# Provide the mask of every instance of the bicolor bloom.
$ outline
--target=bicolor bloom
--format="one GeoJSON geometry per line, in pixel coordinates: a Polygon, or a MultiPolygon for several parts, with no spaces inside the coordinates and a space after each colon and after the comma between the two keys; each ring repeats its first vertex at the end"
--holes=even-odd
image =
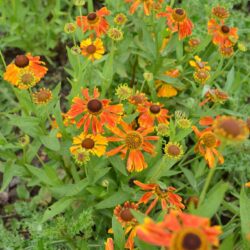
{"type": "Polygon", "coordinates": [[[247,139],[249,135],[249,132],[247,124],[244,120],[231,116],[220,116],[215,118],[212,123],[212,127],[215,134],[220,138],[228,142],[239,142],[243,141],[247,139]]]}
{"type": "Polygon", "coordinates": [[[114,250],[114,243],[112,238],[108,238],[106,242],[105,243],[105,250],[114,250]]]}
{"type": "Polygon", "coordinates": [[[203,69],[209,71],[211,70],[211,68],[208,64],[207,66],[208,62],[203,62],[199,56],[195,56],[194,59],[196,60],[191,60],[190,59],[189,64],[197,70],[199,70],[203,69]]]}
{"type": "Polygon", "coordinates": [[[211,89],[207,91],[205,95],[205,100],[200,103],[199,105],[202,106],[206,104],[208,102],[218,103],[222,104],[223,103],[229,98],[227,94],[224,92],[218,89],[211,89]]]}
{"type": "Polygon", "coordinates": [[[172,32],[178,32],[179,34],[179,38],[180,40],[185,38],[186,37],[191,35],[192,34],[193,24],[189,18],[187,16],[186,11],[180,8],[173,9],[169,6],[166,7],[166,12],[160,13],[157,15],[160,17],[166,17],[167,21],[167,24],[169,28],[172,32]]]}
{"type": "Polygon", "coordinates": [[[226,25],[222,19],[219,24],[215,19],[212,19],[208,21],[208,33],[212,35],[213,38],[212,39],[213,43],[218,46],[230,47],[234,45],[237,41],[238,39],[238,35],[237,33],[238,29],[234,27],[230,27],[226,25]]]}
{"type": "Polygon", "coordinates": [[[202,69],[198,69],[200,70],[196,70],[193,75],[194,78],[196,82],[200,83],[201,84],[205,84],[207,82],[210,77],[210,72],[208,70],[202,69]]]}
{"type": "Polygon", "coordinates": [[[129,97],[128,100],[130,103],[137,106],[144,103],[148,100],[147,95],[146,97],[145,93],[142,93],[138,91],[137,92],[129,97]]]}
{"type": "Polygon", "coordinates": [[[90,153],[99,157],[105,154],[106,148],[108,143],[107,138],[106,138],[99,134],[98,135],[90,134],[84,132],[79,135],[74,137],[73,140],[73,144],[70,148],[70,152],[74,155],[81,149],[88,151],[90,153]]]}
{"type": "Polygon", "coordinates": [[[122,129],[115,127],[109,128],[117,137],[109,137],[108,140],[110,142],[119,142],[123,144],[113,149],[106,153],[108,156],[112,156],[120,152],[123,159],[126,157],[128,151],[127,168],[128,172],[135,172],[133,171],[139,172],[147,168],[147,164],[144,159],[142,152],[142,150],[154,156],[155,152],[154,147],[149,141],[153,140],[157,140],[160,138],[157,136],[147,136],[154,131],[153,127],[147,128],[149,129],[140,128],[136,130],[132,129],[132,126],[129,125],[122,121],[120,123],[122,129]]]}
{"type": "Polygon", "coordinates": [[[136,233],[139,239],[143,241],[153,245],[165,247],[171,250],[207,250],[212,249],[213,246],[217,247],[219,244],[219,240],[218,236],[221,234],[221,230],[220,226],[210,226],[210,221],[209,219],[177,211],[172,211],[166,215],[163,221],[157,223],[149,218],[145,218],[144,224],[137,226],[136,233]]]}
{"type": "Polygon", "coordinates": [[[70,119],[76,120],[76,117],[82,116],[79,118],[81,119],[76,122],[79,129],[82,125],[84,128],[84,132],[88,132],[91,127],[93,134],[101,133],[104,131],[103,128],[104,125],[108,125],[110,127],[114,127],[118,124],[121,119],[121,115],[123,114],[123,105],[121,104],[114,105],[110,105],[110,100],[106,99],[99,99],[100,94],[97,88],[94,88],[93,97],[90,97],[88,87],[82,90],[83,98],[77,97],[73,98],[73,103],[70,109],[67,114],[70,119]]]}
{"type": "Polygon", "coordinates": [[[110,15],[110,11],[105,7],[104,7],[99,10],[98,11],[89,13],[87,16],[79,16],[76,18],[76,22],[79,27],[85,32],[89,30],[94,30],[96,34],[97,37],[99,37],[104,34],[106,34],[108,29],[109,29],[109,25],[106,19],[104,18],[109,15],[110,15]]]}
{"type": "Polygon", "coordinates": [[[122,226],[125,230],[125,235],[129,234],[125,247],[131,250],[135,249],[134,248],[134,238],[136,234],[135,229],[138,223],[129,209],[138,210],[138,204],[136,204],[132,202],[127,201],[122,205],[123,206],[119,205],[114,209],[114,214],[119,222],[120,222],[122,226]]]}
{"type": "MultiPolygon", "coordinates": [[[[151,12],[151,10],[155,8],[156,7],[157,7],[155,3],[155,1],[156,0],[125,0],[126,3],[132,3],[131,7],[130,8],[130,13],[133,14],[134,14],[137,9],[140,5],[143,5],[143,8],[145,15],[149,16],[151,12]]],[[[161,3],[163,2],[163,0],[160,0],[156,1],[156,2],[161,3]]]]}
{"type": "Polygon", "coordinates": [[[32,98],[34,103],[39,104],[45,104],[49,102],[52,98],[52,93],[49,89],[43,88],[42,88],[37,91],[33,93],[32,94],[32,98]]]}
{"type": "Polygon", "coordinates": [[[216,17],[220,19],[225,19],[229,17],[229,11],[225,8],[219,5],[216,5],[218,6],[212,8],[212,14],[216,17]]]}
{"type": "Polygon", "coordinates": [[[220,46],[219,49],[220,54],[225,58],[227,58],[231,57],[234,53],[234,49],[235,48],[231,47],[220,46]]]}
{"type": "MultiPolygon", "coordinates": [[[[176,88],[169,84],[161,80],[156,80],[155,85],[156,83],[157,92],[157,96],[160,97],[171,97],[176,96],[178,92],[176,88]]],[[[170,70],[166,72],[165,71],[165,75],[172,78],[177,78],[179,75],[179,70],[177,69],[172,69],[174,70],[170,70]]]]}
{"type": "Polygon", "coordinates": [[[164,152],[167,157],[173,159],[178,160],[182,157],[184,152],[183,149],[183,148],[179,143],[175,142],[168,142],[164,147],[164,152]]]}
{"type": "Polygon", "coordinates": [[[141,127],[146,128],[153,127],[155,124],[155,120],[157,120],[159,124],[160,123],[169,123],[168,118],[170,118],[170,116],[168,114],[168,110],[164,108],[162,104],[149,102],[145,102],[144,104],[138,105],[137,109],[139,113],[139,117],[138,122],[139,123],[141,127]]]}
{"type": "Polygon", "coordinates": [[[182,199],[179,195],[175,194],[175,190],[177,190],[173,187],[169,187],[165,189],[163,189],[157,184],[145,184],[135,179],[134,183],[142,189],[142,190],[147,191],[140,199],[138,203],[142,203],[147,204],[153,196],[153,200],[146,211],[145,214],[149,214],[152,210],[157,204],[158,201],[160,201],[162,209],[163,210],[173,209],[180,210],[185,208],[185,207],[182,203],[182,199]]]}
{"type": "Polygon", "coordinates": [[[105,51],[104,48],[102,40],[100,38],[96,38],[93,42],[91,38],[89,38],[87,39],[82,41],[80,45],[81,53],[82,55],[86,57],[90,60],[92,61],[100,59],[103,55],[105,51]]]}
{"type": "Polygon", "coordinates": [[[123,25],[127,22],[127,18],[126,15],[125,15],[122,13],[118,13],[114,18],[114,23],[116,23],[118,25],[123,25]]]}
{"type": "Polygon", "coordinates": [[[20,89],[27,89],[34,86],[35,85],[43,78],[46,73],[48,69],[44,66],[46,64],[42,61],[41,61],[39,56],[34,57],[29,53],[25,55],[17,55],[15,59],[6,67],[6,70],[3,77],[4,79],[20,89]]]}
{"type": "Polygon", "coordinates": [[[215,134],[213,133],[211,128],[207,128],[200,132],[196,126],[192,126],[192,128],[198,138],[198,141],[194,149],[195,152],[198,152],[203,156],[207,163],[210,168],[216,167],[215,166],[215,158],[217,157],[219,163],[222,164],[224,163],[224,159],[220,152],[216,149],[220,145],[220,141],[217,138],[215,134]]]}
{"type": "Polygon", "coordinates": [[[190,38],[188,42],[188,46],[186,48],[187,51],[190,52],[194,51],[200,44],[201,42],[199,38],[190,38]]]}

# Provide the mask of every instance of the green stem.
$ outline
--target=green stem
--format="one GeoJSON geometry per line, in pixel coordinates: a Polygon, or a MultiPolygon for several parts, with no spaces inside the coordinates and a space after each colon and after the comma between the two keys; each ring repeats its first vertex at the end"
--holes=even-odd
{"type": "Polygon", "coordinates": [[[88,0],[88,11],[89,13],[94,11],[93,1],[92,0],[88,0]]]}
{"type": "Polygon", "coordinates": [[[1,60],[4,66],[5,69],[6,67],[6,63],[3,55],[0,49],[0,54],[1,60]]]}
{"type": "Polygon", "coordinates": [[[215,167],[211,168],[208,174],[204,185],[199,199],[199,205],[201,205],[202,204],[204,200],[209,186],[211,181],[216,169],[216,165],[215,167]]]}

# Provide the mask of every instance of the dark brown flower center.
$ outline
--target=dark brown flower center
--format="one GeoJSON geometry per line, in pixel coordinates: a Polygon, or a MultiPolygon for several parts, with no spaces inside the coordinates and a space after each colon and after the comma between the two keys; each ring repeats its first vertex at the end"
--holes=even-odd
{"type": "Polygon", "coordinates": [[[45,90],[41,90],[38,94],[37,92],[37,99],[40,101],[46,101],[48,98],[49,100],[50,94],[49,92],[45,90]]]}
{"type": "Polygon", "coordinates": [[[91,138],[87,138],[83,140],[81,146],[86,149],[90,149],[94,148],[95,144],[94,140],[91,139],[91,138]]]}
{"type": "Polygon", "coordinates": [[[32,74],[26,73],[21,76],[21,80],[23,84],[27,85],[31,84],[34,80],[34,76],[32,74]]]}
{"type": "Polygon", "coordinates": [[[120,214],[120,216],[122,219],[123,220],[127,222],[132,220],[134,217],[130,211],[129,208],[125,208],[127,209],[123,209],[120,214]]]}
{"type": "Polygon", "coordinates": [[[27,57],[24,55],[17,55],[15,59],[15,65],[20,68],[23,68],[29,65],[29,61],[28,57],[27,57]]]}
{"type": "Polygon", "coordinates": [[[88,54],[94,54],[96,51],[96,46],[92,44],[88,46],[87,49],[86,48],[88,54]]]}
{"type": "Polygon", "coordinates": [[[151,105],[150,108],[151,113],[156,114],[158,114],[160,112],[161,108],[159,105],[151,105]]]}
{"type": "Polygon", "coordinates": [[[221,27],[221,31],[226,34],[229,33],[230,29],[228,26],[224,25],[221,27]]]}
{"type": "Polygon", "coordinates": [[[90,112],[96,114],[94,113],[99,113],[102,109],[103,105],[102,102],[97,99],[93,99],[89,101],[87,105],[87,107],[90,112]]]}
{"type": "Polygon", "coordinates": [[[89,13],[87,16],[87,19],[90,21],[94,21],[97,17],[96,13],[95,12],[91,12],[93,13],[89,13]]]}
{"type": "Polygon", "coordinates": [[[193,233],[187,233],[184,237],[182,243],[183,249],[188,250],[198,250],[200,247],[202,243],[202,242],[199,236],[193,233]]]}
{"type": "Polygon", "coordinates": [[[184,14],[184,10],[180,8],[177,8],[175,11],[175,13],[179,15],[183,15],[184,14]]]}
{"type": "Polygon", "coordinates": [[[131,132],[129,133],[128,133],[125,139],[126,146],[130,149],[137,149],[142,145],[143,141],[143,139],[141,135],[137,132],[131,132]]]}
{"type": "Polygon", "coordinates": [[[180,148],[178,146],[174,145],[170,145],[168,148],[168,154],[175,156],[178,156],[180,153],[180,148]]]}
{"type": "Polygon", "coordinates": [[[236,137],[241,134],[241,127],[237,121],[238,120],[228,119],[223,121],[222,121],[220,125],[220,129],[221,128],[228,134],[233,135],[231,136],[236,137]]]}
{"type": "Polygon", "coordinates": [[[201,137],[201,139],[205,146],[210,147],[208,148],[214,147],[216,143],[216,139],[215,135],[211,132],[207,131],[209,132],[205,132],[201,137]]]}

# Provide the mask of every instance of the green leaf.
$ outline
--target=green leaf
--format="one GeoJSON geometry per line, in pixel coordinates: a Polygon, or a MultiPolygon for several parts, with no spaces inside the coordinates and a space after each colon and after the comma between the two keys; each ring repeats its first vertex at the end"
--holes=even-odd
{"type": "Polygon", "coordinates": [[[110,208],[122,203],[129,199],[131,195],[122,191],[119,191],[114,194],[110,196],[106,199],[102,201],[96,205],[96,209],[99,209],[110,208]]]}
{"type": "Polygon", "coordinates": [[[135,240],[136,244],[139,248],[141,250],[157,250],[158,248],[148,244],[142,241],[137,238],[135,240]]]}
{"type": "Polygon", "coordinates": [[[124,231],[121,225],[118,221],[115,216],[113,216],[112,221],[112,229],[114,233],[114,238],[115,244],[119,249],[123,250],[125,245],[125,236],[124,231]]]}
{"type": "Polygon", "coordinates": [[[202,216],[211,218],[218,210],[223,200],[225,192],[226,192],[229,186],[229,184],[224,182],[219,182],[213,187],[207,195],[207,197],[197,210],[193,211],[196,214],[202,216]]]}
{"type": "Polygon", "coordinates": [[[197,189],[197,185],[196,180],[192,172],[193,171],[188,170],[190,169],[185,168],[181,168],[181,169],[183,172],[189,183],[193,188],[194,189],[196,190],[197,189]]]}
{"type": "Polygon", "coordinates": [[[122,157],[115,155],[117,156],[113,156],[108,158],[112,166],[116,169],[121,173],[126,176],[128,176],[126,169],[126,167],[124,161],[120,158],[122,157]]]}
{"type": "MultiPolygon", "coordinates": [[[[60,149],[60,144],[58,139],[54,133],[49,134],[51,135],[45,136],[46,135],[40,136],[40,139],[43,145],[49,149],[53,150],[54,151],[59,151],[60,149]]],[[[54,132],[56,133],[55,129],[54,132]]],[[[53,130],[52,131],[53,133],[53,130]]]]}
{"type": "Polygon", "coordinates": [[[45,213],[44,214],[42,219],[42,223],[43,223],[58,214],[61,213],[69,207],[75,199],[74,197],[65,197],[61,199],[53,204],[53,205],[46,209],[45,213]]]}
{"type": "Polygon", "coordinates": [[[225,238],[225,241],[224,239],[221,245],[220,244],[219,250],[225,250],[234,249],[234,236],[232,233],[229,237],[225,238]]]}
{"type": "MultiPolygon", "coordinates": [[[[247,245],[250,246],[249,242],[247,242],[246,237],[250,232],[250,214],[249,210],[250,206],[250,199],[247,195],[247,194],[244,188],[241,189],[240,198],[240,211],[241,225],[241,229],[242,233],[243,241],[246,246],[247,247],[247,245]]],[[[250,249],[249,248],[245,248],[248,249],[250,249]]]]}
{"type": "Polygon", "coordinates": [[[143,224],[144,222],[145,217],[146,219],[146,215],[139,211],[138,211],[131,209],[130,210],[131,212],[136,219],[140,224],[143,224]]]}
{"type": "Polygon", "coordinates": [[[15,166],[13,161],[10,161],[6,163],[5,164],[3,167],[3,177],[2,186],[0,192],[3,192],[7,187],[11,181],[14,175],[15,175],[14,166],[15,166]]]}
{"type": "Polygon", "coordinates": [[[224,88],[226,92],[229,92],[231,88],[234,81],[235,76],[235,72],[234,65],[228,73],[227,78],[227,80],[225,86],[225,88],[224,88]]]}

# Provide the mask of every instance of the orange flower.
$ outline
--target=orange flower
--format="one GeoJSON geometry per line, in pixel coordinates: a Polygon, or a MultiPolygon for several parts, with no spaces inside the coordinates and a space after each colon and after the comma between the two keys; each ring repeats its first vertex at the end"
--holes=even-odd
{"type": "Polygon", "coordinates": [[[138,106],[138,112],[140,113],[138,121],[141,127],[146,128],[148,128],[154,126],[155,119],[160,123],[169,123],[167,119],[171,116],[166,115],[168,114],[168,110],[163,108],[162,109],[163,105],[158,103],[154,104],[151,102],[147,102],[138,106]]]}
{"type": "Polygon", "coordinates": [[[147,98],[145,94],[144,93],[140,93],[138,90],[134,95],[130,96],[128,100],[129,100],[130,103],[135,105],[138,106],[140,104],[142,104],[147,101],[147,98]]]}
{"type": "Polygon", "coordinates": [[[180,8],[173,9],[169,6],[166,7],[166,12],[162,13],[159,13],[158,16],[167,18],[167,24],[171,31],[174,32],[178,32],[179,34],[179,38],[180,40],[192,34],[193,24],[189,18],[187,16],[186,11],[180,8]]]}
{"type": "Polygon", "coordinates": [[[220,48],[219,46],[219,51],[222,56],[226,58],[227,58],[231,57],[234,53],[234,49],[233,47],[229,47],[221,46],[220,48]]]}
{"type": "Polygon", "coordinates": [[[114,210],[114,214],[119,222],[120,222],[123,228],[125,228],[125,234],[129,234],[125,247],[131,250],[135,249],[134,248],[134,238],[136,234],[135,229],[138,223],[137,221],[132,214],[130,210],[130,209],[137,210],[138,210],[138,205],[134,203],[127,201],[122,205],[124,206],[118,205],[114,210]]]}
{"type": "Polygon", "coordinates": [[[206,104],[208,102],[220,103],[224,103],[228,98],[228,95],[224,92],[218,89],[211,89],[207,91],[205,95],[205,100],[200,103],[199,105],[202,106],[206,104]]]}
{"type": "Polygon", "coordinates": [[[52,93],[49,89],[43,88],[40,89],[36,92],[32,93],[33,102],[37,104],[45,104],[49,102],[52,98],[52,93]]]}
{"type": "Polygon", "coordinates": [[[132,3],[131,7],[130,8],[130,13],[133,14],[134,14],[137,9],[140,6],[138,5],[143,5],[143,8],[145,15],[149,16],[151,12],[151,10],[156,8],[159,9],[159,4],[160,4],[164,1],[162,0],[130,0],[125,0],[126,3],[132,3]]]}
{"type": "Polygon", "coordinates": [[[220,21],[220,23],[216,23],[218,22],[214,19],[212,19],[208,21],[208,33],[212,35],[213,37],[212,41],[213,41],[214,44],[219,46],[222,47],[222,46],[226,47],[230,47],[234,45],[237,41],[238,39],[237,28],[233,27],[230,28],[229,26],[225,25],[223,20],[220,21]]]}
{"type": "Polygon", "coordinates": [[[89,13],[87,16],[78,16],[76,19],[77,25],[85,32],[89,30],[94,30],[97,36],[98,37],[99,37],[104,34],[106,34],[108,29],[109,29],[109,25],[105,18],[106,15],[107,17],[110,13],[110,11],[105,7],[104,7],[99,10],[98,11],[89,13]]]}
{"type": "Polygon", "coordinates": [[[224,163],[224,159],[223,157],[216,148],[220,145],[220,141],[217,138],[215,134],[211,131],[213,129],[209,128],[208,128],[200,132],[196,126],[192,126],[192,128],[198,138],[198,142],[195,147],[195,152],[199,152],[204,157],[208,164],[210,168],[216,167],[215,166],[215,156],[217,156],[219,163],[222,164],[224,163]]]}
{"type": "Polygon", "coordinates": [[[112,238],[108,238],[105,244],[105,250],[114,250],[114,243],[112,238]]]}
{"type": "Polygon", "coordinates": [[[142,190],[147,191],[139,200],[139,204],[142,203],[147,204],[152,196],[156,197],[155,198],[150,205],[145,213],[145,214],[149,214],[156,205],[159,200],[161,203],[162,210],[164,210],[172,208],[179,210],[184,209],[185,207],[182,203],[182,198],[178,195],[174,193],[176,189],[173,187],[168,187],[167,189],[163,189],[157,184],[145,184],[135,180],[134,183],[142,189],[142,190]]]}
{"type": "Polygon", "coordinates": [[[157,140],[160,138],[157,136],[148,136],[146,135],[154,131],[153,127],[146,129],[140,128],[137,130],[133,130],[132,127],[127,124],[123,121],[121,121],[120,124],[122,126],[122,130],[117,127],[109,128],[117,137],[109,137],[107,141],[114,142],[122,142],[122,144],[116,148],[106,153],[108,156],[112,156],[120,152],[122,158],[126,158],[125,157],[128,151],[129,151],[127,163],[127,169],[130,173],[134,171],[139,172],[146,168],[147,168],[147,164],[144,159],[144,157],[141,151],[143,150],[152,155],[154,154],[154,146],[147,141],[153,140],[157,140]]]}
{"type": "Polygon", "coordinates": [[[225,19],[229,17],[229,11],[225,8],[219,5],[216,5],[218,6],[212,8],[212,14],[216,17],[220,19],[225,19]]]}
{"type": "Polygon", "coordinates": [[[4,74],[4,79],[20,89],[27,89],[33,86],[37,83],[43,78],[47,71],[47,69],[44,65],[45,63],[41,61],[39,56],[34,57],[29,53],[25,55],[17,55],[14,61],[9,64],[6,69],[6,71],[4,74]]]}
{"type": "MultiPolygon", "coordinates": [[[[178,92],[176,88],[175,88],[171,85],[164,82],[160,80],[156,80],[156,87],[158,90],[157,94],[159,98],[160,97],[171,97],[176,96],[178,92]]],[[[174,69],[165,72],[165,75],[173,78],[177,78],[179,75],[179,71],[178,69],[174,69]]]]}
{"type": "Polygon", "coordinates": [[[145,218],[144,224],[137,226],[136,233],[139,239],[153,245],[166,247],[171,250],[199,250],[205,250],[212,249],[212,245],[217,247],[219,245],[219,241],[218,237],[221,233],[220,226],[210,226],[210,219],[176,211],[172,211],[164,217],[163,222],[155,222],[149,218],[145,218]]]}
{"type": "Polygon", "coordinates": [[[70,119],[74,119],[80,115],[82,116],[77,123],[77,127],[80,128],[82,125],[84,128],[84,132],[88,131],[91,126],[93,134],[102,133],[103,131],[103,125],[107,125],[114,128],[120,120],[123,113],[123,105],[121,104],[113,105],[109,105],[110,100],[106,99],[99,100],[100,93],[97,88],[94,88],[93,98],[90,97],[88,88],[84,88],[86,89],[82,89],[82,94],[84,98],[76,97],[73,100],[73,104],[67,114],[70,119]]]}

